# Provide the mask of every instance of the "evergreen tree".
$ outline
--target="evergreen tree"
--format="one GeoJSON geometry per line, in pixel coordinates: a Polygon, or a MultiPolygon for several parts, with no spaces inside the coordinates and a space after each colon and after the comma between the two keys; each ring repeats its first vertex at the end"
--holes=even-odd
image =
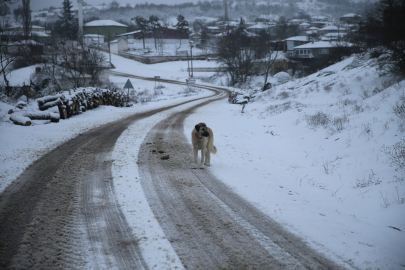
{"type": "Polygon", "coordinates": [[[394,65],[392,69],[405,75],[405,0],[380,0],[370,9],[367,15],[366,21],[361,23],[358,33],[357,41],[363,48],[373,50],[376,56],[382,54],[387,54],[394,65]]]}
{"type": "Polygon", "coordinates": [[[143,49],[145,49],[145,36],[149,29],[149,24],[148,20],[141,16],[137,16],[135,19],[138,29],[141,31],[143,40],[143,49]]]}
{"type": "Polygon", "coordinates": [[[74,40],[77,38],[78,28],[78,22],[76,18],[74,18],[72,10],[72,4],[70,0],[64,0],[63,3],[63,8],[62,15],[58,21],[56,22],[54,31],[58,35],[64,39],[70,40],[74,40]]]}
{"type": "Polygon", "coordinates": [[[181,33],[189,31],[188,30],[188,28],[189,24],[187,20],[185,20],[184,16],[181,14],[179,14],[177,18],[177,22],[178,21],[176,25],[177,27],[177,29],[180,33],[180,47],[181,45],[181,33]]]}

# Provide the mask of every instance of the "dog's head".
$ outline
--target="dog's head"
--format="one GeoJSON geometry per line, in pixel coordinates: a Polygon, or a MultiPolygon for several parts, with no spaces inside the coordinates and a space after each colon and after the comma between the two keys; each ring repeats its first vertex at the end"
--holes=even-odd
{"type": "Polygon", "coordinates": [[[200,123],[195,126],[195,130],[196,129],[198,135],[200,135],[199,137],[201,136],[208,137],[209,135],[206,124],[204,123],[200,123]]]}

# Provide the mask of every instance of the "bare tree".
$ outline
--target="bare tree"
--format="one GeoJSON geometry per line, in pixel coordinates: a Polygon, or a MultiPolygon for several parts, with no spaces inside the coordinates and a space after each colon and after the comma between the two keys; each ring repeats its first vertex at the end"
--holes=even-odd
{"type": "Polygon", "coordinates": [[[269,48],[265,57],[262,63],[264,68],[264,76],[265,76],[264,80],[264,84],[262,90],[262,91],[266,90],[268,78],[270,73],[273,71],[275,62],[276,62],[277,58],[280,53],[279,51],[275,51],[271,48],[269,48]]]}
{"type": "Polygon", "coordinates": [[[155,44],[155,49],[157,49],[157,44],[156,40],[159,29],[160,31],[161,25],[158,17],[154,15],[151,15],[149,19],[149,23],[151,31],[153,32],[155,44]]]}
{"type": "Polygon", "coordinates": [[[228,30],[225,35],[223,41],[217,46],[218,60],[226,69],[230,77],[232,85],[239,82],[246,82],[255,72],[254,66],[255,52],[250,39],[247,35],[243,26],[243,22],[242,19],[238,28],[234,30],[228,30]]]}

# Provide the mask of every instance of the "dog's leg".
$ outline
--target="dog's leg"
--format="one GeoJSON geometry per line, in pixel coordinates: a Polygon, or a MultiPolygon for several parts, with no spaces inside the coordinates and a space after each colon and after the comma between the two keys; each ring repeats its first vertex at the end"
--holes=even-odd
{"type": "Polygon", "coordinates": [[[194,148],[193,147],[194,155],[194,163],[193,168],[196,168],[197,167],[198,157],[198,149],[194,148]]]}
{"type": "Polygon", "coordinates": [[[208,148],[206,151],[206,154],[205,165],[210,166],[210,152],[208,148]]]}
{"type": "Polygon", "coordinates": [[[204,167],[204,163],[206,152],[206,147],[203,147],[201,150],[201,158],[200,169],[203,169],[204,167]]]}

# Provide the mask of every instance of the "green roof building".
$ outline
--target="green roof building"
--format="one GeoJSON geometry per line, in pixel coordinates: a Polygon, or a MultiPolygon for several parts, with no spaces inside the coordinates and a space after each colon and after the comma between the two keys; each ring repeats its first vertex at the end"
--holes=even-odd
{"type": "Polygon", "coordinates": [[[114,36],[115,36],[126,33],[127,29],[128,26],[117,22],[112,20],[95,20],[84,24],[84,35],[89,34],[93,34],[102,35],[105,37],[105,41],[107,42],[112,40],[114,36]]]}

